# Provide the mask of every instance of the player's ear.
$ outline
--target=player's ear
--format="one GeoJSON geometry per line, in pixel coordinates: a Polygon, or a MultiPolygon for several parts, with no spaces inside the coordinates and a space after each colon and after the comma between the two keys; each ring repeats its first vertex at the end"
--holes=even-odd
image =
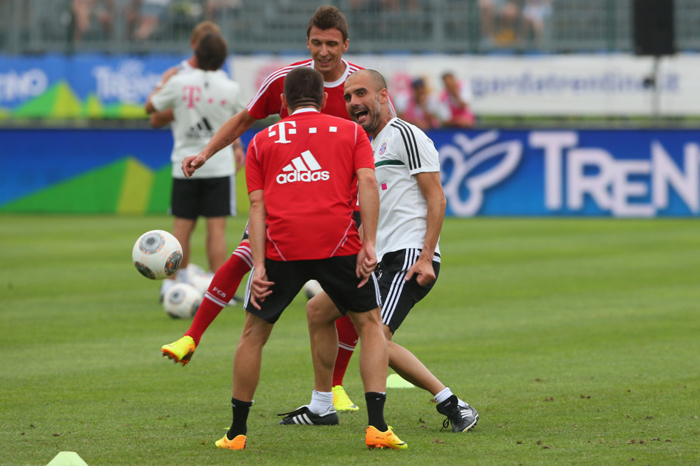
{"type": "Polygon", "coordinates": [[[323,97],[321,105],[321,109],[325,108],[327,101],[328,95],[325,91],[323,94],[323,97]]]}
{"type": "Polygon", "coordinates": [[[282,104],[282,108],[288,109],[287,110],[288,114],[291,114],[292,112],[293,111],[289,108],[287,100],[283,92],[282,94],[280,94],[282,104]]]}
{"type": "Polygon", "coordinates": [[[349,39],[346,39],[343,45],[343,53],[347,52],[347,51],[349,47],[349,39]]]}
{"type": "Polygon", "coordinates": [[[386,103],[389,99],[389,96],[388,91],[386,88],[384,88],[379,91],[380,102],[382,103],[386,103]]]}

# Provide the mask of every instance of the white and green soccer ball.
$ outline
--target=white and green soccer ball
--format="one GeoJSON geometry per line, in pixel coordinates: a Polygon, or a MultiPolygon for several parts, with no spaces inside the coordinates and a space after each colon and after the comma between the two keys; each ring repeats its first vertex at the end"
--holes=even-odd
{"type": "Polygon", "coordinates": [[[198,291],[194,286],[183,283],[177,283],[168,289],[165,294],[163,300],[163,307],[165,311],[170,317],[180,319],[188,319],[193,317],[198,309],[203,299],[203,294],[198,291]]]}
{"type": "Polygon", "coordinates": [[[134,245],[132,252],[132,259],[135,267],[142,275],[150,279],[157,280],[164,279],[170,277],[176,273],[180,265],[183,255],[182,248],[178,240],[171,234],[163,230],[153,230],[147,232],[140,236],[134,245]]]}

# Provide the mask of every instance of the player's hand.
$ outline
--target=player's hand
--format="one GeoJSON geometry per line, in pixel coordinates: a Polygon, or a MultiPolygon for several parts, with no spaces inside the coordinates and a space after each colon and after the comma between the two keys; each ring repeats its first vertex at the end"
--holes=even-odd
{"type": "Polygon", "coordinates": [[[237,174],[245,165],[245,152],[242,146],[234,146],[234,152],[235,170],[237,174]]]}
{"type": "Polygon", "coordinates": [[[422,286],[426,286],[435,281],[436,277],[432,262],[432,261],[419,258],[417,262],[412,265],[406,273],[405,280],[409,281],[415,274],[417,283],[422,286]]]}
{"type": "Polygon", "coordinates": [[[199,168],[205,164],[207,159],[200,153],[192,156],[188,156],[183,160],[182,165],[182,170],[186,178],[188,178],[199,168]]]}
{"type": "Polygon", "coordinates": [[[250,300],[254,307],[260,310],[261,308],[259,303],[264,302],[265,298],[273,292],[270,287],[274,285],[274,282],[268,281],[266,271],[264,267],[256,267],[254,270],[250,288],[251,294],[250,300]]]}
{"type": "Polygon", "coordinates": [[[375,250],[373,245],[362,244],[364,245],[358,254],[356,265],[356,276],[362,279],[356,288],[360,288],[366,284],[370,276],[377,266],[377,259],[375,250]]]}

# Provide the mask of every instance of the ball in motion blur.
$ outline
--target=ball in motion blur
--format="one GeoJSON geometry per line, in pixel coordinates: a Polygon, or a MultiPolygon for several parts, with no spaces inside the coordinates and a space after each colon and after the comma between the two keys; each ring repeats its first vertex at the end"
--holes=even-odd
{"type": "Polygon", "coordinates": [[[203,295],[194,286],[183,283],[179,283],[168,289],[164,296],[163,303],[163,307],[165,311],[170,317],[180,319],[188,319],[194,316],[203,299],[203,295]]]}
{"type": "Polygon", "coordinates": [[[310,300],[323,290],[319,282],[315,280],[310,280],[306,282],[303,288],[303,291],[306,297],[310,300]]]}
{"type": "Polygon", "coordinates": [[[178,240],[171,234],[163,230],[153,230],[145,233],[139,238],[134,245],[132,252],[132,259],[135,267],[142,275],[150,279],[157,280],[164,279],[173,275],[178,269],[183,256],[182,248],[178,240]]]}

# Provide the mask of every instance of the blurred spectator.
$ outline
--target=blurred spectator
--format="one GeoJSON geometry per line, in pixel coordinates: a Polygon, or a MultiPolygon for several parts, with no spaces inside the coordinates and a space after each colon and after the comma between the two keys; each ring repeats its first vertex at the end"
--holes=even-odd
{"type": "Polygon", "coordinates": [[[207,0],[205,4],[205,18],[210,21],[216,21],[220,22],[229,18],[234,18],[239,15],[243,7],[242,0],[207,0]]]}
{"type": "Polygon", "coordinates": [[[479,0],[480,13],[481,17],[481,29],[483,45],[487,46],[512,44],[516,38],[515,26],[519,14],[519,10],[518,6],[514,0],[479,0]]]}
{"type": "Polygon", "coordinates": [[[381,11],[392,11],[396,12],[401,11],[418,11],[418,4],[417,0],[350,0],[351,11],[356,12],[360,12],[377,13],[381,11]]]}
{"type": "Polygon", "coordinates": [[[443,106],[442,121],[444,126],[463,128],[470,128],[474,126],[475,122],[475,117],[470,108],[470,103],[473,97],[470,85],[468,81],[458,81],[451,72],[447,72],[442,75],[444,88],[439,97],[440,102],[443,106]]]}
{"type": "Polygon", "coordinates": [[[541,45],[546,21],[552,13],[552,9],[551,0],[527,0],[523,12],[523,21],[522,36],[523,42],[525,45],[531,36],[533,41],[537,46],[541,45]]]}
{"type": "Polygon", "coordinates": [[[415,125],[423,130],[429,130],[440,126],[440,105],[435,96],[431,94],[429,89],[423,78],[418,78],[413,81],[411,87],[411,92],[398,95],[394,102],[399,117],[404,120],[415,125]]]}
{"type": "Polygon", "coordinates": [[[158,26],[160,21],[170,4],[171,0],[134,0],[140,7],[138,10],[138,22],[134,34],[134,38],[137,40],[142,41],[150,38],[158,26]]]}
{"type": "Polygon", "coordinates": [[[73,23],[72,21],[73,33],[72,38],[75,43],[79,43],[82,39],[90,30],[94,24],[100,26],[100,33],[105,37],[111,36],[113,22],[114,4],[114,0],[72,0],[71,4],[73,23]]]}

